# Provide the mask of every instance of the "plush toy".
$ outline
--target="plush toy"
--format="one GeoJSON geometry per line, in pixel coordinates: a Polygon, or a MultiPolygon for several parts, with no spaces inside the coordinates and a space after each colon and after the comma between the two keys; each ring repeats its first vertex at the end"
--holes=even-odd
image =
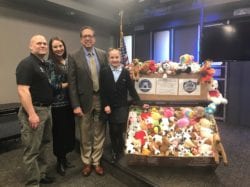
{"type": "Polygon", "coordinates": [[[196,118],[200,119],[201,118],[205,115],[205,111],[204,107],[201,106],[197,106],[193,108],[193,117],[196,118]]]}
{"type": "Polygon", "coordinates": [[[141,142],[142,147],[145,143],[147,139],[147,135],[146,131],[142,130],[135,132],[134,138],[137,139],[141,141],[141,142]]]}
{"type": "Polygon", "coordinates": [[[217,105],[222,104],[226,104],[228,103],[227,99],[224,98],[218,89],[218,81],[216,80],[214,80],[209,84],[208,99],[209,100],[216,104],[217,105]]]}
{"type": "Polygon", "coordinates": [[[155,155],[159,155],[160,153],[159,147],[160,143],[161,142],[158,142],[154,141],[152,136],[149,136],[149,148],[151,152],[155,155]]]}
{"type": "Polygon", "coordinates": [[[135,153],[141,153],[142,145],[141,144],[141,140],[137,139],[134,138],[132,144],[134,145],[135,153]]]}
{"type": "Polygon", "coordinates": [[[191,148],[196,146],[191,139],[191,134],[187,132],[184,132],[182,137],[183,139],[183,143],[185,144],[183,144],[185,148],[191,148]]]}
{"type": "Polygon", "coordinates": [[[142,148],[142,155],[151,155],[151,152],[149,148],[149,142],[147,141],[142,148]]]}
{"type": "Polygon", "coordinates": [[[207,138],[210,142],[214,142],[213,141],[214,130],[210,129],[212,128],[200,127],[200,136],[203,138],[207,138]]]}
{"type": "Polygon", "coordinates": [[[159,148],[161,155],[168,156],[169,154],[169,149],[170,143],[167,137],[168,136],[164,136],[163,138],[162,136],[162,143],[159,147],[159,148]]]}
{"type": "Polygon", "coordinates": [[[180,64],[189,65],[193,62],[194,58],[194,56],[193,55],[185,54],[183,56],[182,54],[179,58],[179,60],[180,64]]]}
{"type": "Polygon", "coordinates": [[[162,117],[160,121],[160,126],[162,135],[165,135],[169,130],[169,119],[165,117],[162,117]]]}
{"type": "Polygon", "coordinates": [[[170,118],[170,117],[174,116],[174,108],[172,107],[164,107],[163,109],[163,113],[164,117],[170,118]]]}
{"type": "Polygon", "coordinates": [[[213,153],[212,146],[207,144],[201,144],[198,149],[199,155],[202,156],[208,157],[209,156],[213,156],[213,153]]]}
{"type": "Polygon", "coordinates": [[[133,144],[127,144],[126,146],[125,153],[128,154],[134,154],[135,153],[135,149],[133,144]]]}
{"type": "Polygon", "coordinates": [[[205,114],[206,118],[211,119],[215,118],[214,117],[214,113],[216,112],[217,106],[215,103],[211,103],[206,107],[205,108],[205,114]]]}
{"type": "Polygon", "coordinates": [[[209,128],[213,128],[214,124],[211,122],[213,121],[211,121],[206,118],[201,118],[199,122],[199,123],[201,127],[209,128]]]}
{"type": "Polygon", "coordinates": [[[158,69],[158,73],[159,73],[163,74],[162,78],[167,78],[169,73],[170,74],[171,74],[170,65],[170,61],[166,61],[161,63],[160,62],[158,69]]]}
{"type": "Polygon", "coordinates": [[[143,62],[140,69],[140,73],[145,74],[155,73],[157,70],[157,66],[155,62],[156,61],[150,60],[149,60],[144,62],[143,62]]]}
{"type": "Polygon", "coordinates": [[[186,73],[196,73],[200,71],[200,65],[196,62],[194,62],[194,57],[193,55],[185,54],[181,56],[180,57],[180,63],[182,67],[186,67],[183,69],[186,69],[186,73]]]}
{"type": "Polygon", "coordinates": [[[188,118],[186,117],[184,117],[182,118],[178,120],[177,119],[176,125],[177,123],[177,127],[182,128],[183,128],[188,126],[190,122],[188,118]]]}
{"type": "Polygon", "coordinates": [[[200,64],[197,62],[192,62],[194,63],[190,63],[192,64],[188,66],[191,68],[191,72],[193,73],[197,73],[200,72],[200,68],[201,68],[200,64]]]}
{"type": "Polygon", "coordinates": [[[132,138],[127,138],[126,143],[125,153],[128,154],[134,154],[136,152],[135,148],[133,144],[133,138],[131,137],[132,138]]]}
{"type": "Polygon", "coordinates": [[[215,68],[214,70],[211,66],[212,61],[211,60],[207,60],[203,63],[202,67],[201,67],[199,72],[201,77],[200,76],[199,83],[210,83],[212,80],[215,73],[215,68]]]}
{"type": "Polygon", "coordinates": [[[164,72],[165,74],[167,69],[168,63],[168,61],[163,62],[159,63],[158,69],[158,73],[164,74],[164,72]]]}
{"type": "Polygon", "coordinates": [[[140,77],[140,66],[141,62],[140,64],[139,59],[133,59],[132,62],[131,70],[130,71],[132,75],[131,75],[133,80],[138,81],[140,77]]]}

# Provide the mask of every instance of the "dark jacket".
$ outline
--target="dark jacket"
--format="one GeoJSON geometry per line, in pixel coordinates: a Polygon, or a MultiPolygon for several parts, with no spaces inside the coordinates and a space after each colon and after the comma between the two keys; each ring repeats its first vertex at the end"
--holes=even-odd
{"type": "Polygon", "coordinates": [[[109,66],[105,66],[107,67],[102,68],[100,74],[100,92],[102,104],[103,111],[104,111],[104,107],[108,105],[111,107],[111,111],[112,111],[111,115],[117,119],[123,121],[127,118],[128,106],[128,92],[134,101],[140,102],[140,99],[136,91],[134,86],[134,82],[131,79],[128,71],[124,68],[122,68],[122,70],[117,82],[115,82],[111,68],[109,66]]]}

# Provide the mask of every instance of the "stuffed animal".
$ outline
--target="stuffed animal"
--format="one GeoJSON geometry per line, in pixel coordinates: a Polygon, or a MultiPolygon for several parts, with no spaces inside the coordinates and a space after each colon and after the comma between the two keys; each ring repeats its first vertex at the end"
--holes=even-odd
{"type": "Polygon", "coordinates": [[[180,64],[189,65],[193,62],[194,58],[194,56],[193,55],[185,54],[183,56],[182,54],[179,58],[179,60],[180,64]]]}
{"type": "Polygon", "coordinates": [[[147,139],[147,135],[146,131],[142,130],[135,132],[134,138],[140,140],[140,144],[143,146],[145,143],[147,139]]]}
{"type": "Polygon", "coordinates": [[[226,104],[228,103],[227,99],[224,98],[218,89],[218,81],[216,80],[214,80],[209,84],[208,99],[209,100],[216,104],[217,105],[222,104],[226,104]]]}
{"type": "Polygon", "coordinates": [[[128,154],[134,154],[136,152],[133,142],[133,138],[132,137],[126,140],[125,153],[128,154]]]}
{"type": "Polygon", "coordinates": [[[126,146],[125,153],[128,154],[134,154],[135,153],[135,149],[133,144],[127,144],[126,146]]]}
{"type": "Polygon", "coordinates": [[[160,143],[158,140],[158,142],[154,141],[152,136],[149,136],[149,145],[148,145],[151,152],[155,155],[159,155],[160,153],[159,147],[160,143]]]}
{"type": "Polygon", "coordinates": [[[205,114],[206,118],[211,119],[215,118],[214,117],[214,113],[216,112],[217,106],[215,103],[211,103],[206,107],[205,108],[205,114]]]}
{"type": "Polygon", "coordinates": [[[155,62],[156,61],[150,60],[149,60],[144,62],[143,62],[140,69],[140,73],[145,74],[155,73],[157,70],[157,66],[155,62]]]}
{"type": "Polygon", "coordinates": [[[140,77],[140,66],[141,62],[140,64],[139,59],[133,59],[132,62],[131,71],[130,69],[132,79],[136,81],[138,81],[140,77]]]}
{"type": "Polygon", "coordinates": [[[201,77],[200,76],[199,83],[210,83],[212,80],[215,73],[215,68],[214,70],[211,66],[212,61],[211,60],[207,60],[203,63],[202,67],[201,67],[199,72],[201,77]]]}
{"type": "Polygon", "coordinates": [[[142,155],[151,155],[151,152],[149,148],[149,142],[147,141],[142,148],[142,155]]]}
{"type": "Polygon", "coordinates": [[[184,117],[178,120],[177,121],[176,123],[177,127],[182,128],[187,127],[190,123],[189,119],[186,117],[184,117]]]}
{"type": "Polygon", "coordinates": [[[162,139],[162,143],[159,147],[160,153],[161,155],[168,156],[169,154],[169,149],[170,143],[167,137],[168,136],[163,136],[162,139]]]}

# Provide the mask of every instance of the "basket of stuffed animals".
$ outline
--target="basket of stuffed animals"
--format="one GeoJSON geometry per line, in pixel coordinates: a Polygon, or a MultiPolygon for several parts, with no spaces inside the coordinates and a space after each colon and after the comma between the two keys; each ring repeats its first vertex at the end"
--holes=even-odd
{"type": "Polygon", "coordinates": [[[221,143],[219,134],[216,122],[213,116],[206,114],[207,107],[198,106],[192,107],[179,107],[157,106],[150,106],[149,108],[145,109],[139,106],[131,106],[128,119],[127,135],[126,140],[126,149],[125,151],[128,165],[148,165],[165,166],[163,165],[172,166],[210,166],[214,167],[218,165],[221,157],[224,161],[224,163],[227,163],[226,155],[223,147],[221,143]]]}
{"type": "Polygon", "coordinates": [[[149,64],[146,68],[141,64],[139,76],[133,77],[136,81],[135,86],[140,96],[141,100],[151,104],[147,109],[140,106],[131,106],[129,112],[126,135],[126,144],[125,155],[128,165],[170,166],[195,166],[199,167],[206,166],[216,167],[222,159],[225,165],[228,163],[226,154],[221,141],[217,125],[214,116],[216,108],[219,104],[226,104],[228,100],[224,99],[218,90],[218,85],[213,78],[214,71],[207,60],[201,67],[198,63],[194,64],[192,56],[186,54],[180,57],[180,63],[166,62],[155,65],[152,61],[145,63],[149,64]]]}

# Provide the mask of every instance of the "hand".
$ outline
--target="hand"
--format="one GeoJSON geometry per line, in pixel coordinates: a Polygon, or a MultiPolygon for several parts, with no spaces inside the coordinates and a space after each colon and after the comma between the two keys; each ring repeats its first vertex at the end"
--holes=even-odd
{"type": "Polygon", "coordinates": [[[68,87],[68,83],[62,83],[62,88],[67,88],[68,87]]]}
{"type": "Polygon", "coordinates": [[[31,115],[30,115],[28,119],[30,124],[30,127],[33,129],[35,129],[39,126],[40,122],[39,116],[35,113],[31,115]]]}
{"type": "Polygon", "coordinates": [[[111,109],[110,106],[106,106],[104,109],[104,111],[107,113],[105,114],[110,114],[111,113],[111,109]]]}
{"type": "Polygon", "coordinates": [[[82,110],[81,107],[76,107],[73,111],[73,112],[76,116],[81,117],[84,115],[82,110]]]}

